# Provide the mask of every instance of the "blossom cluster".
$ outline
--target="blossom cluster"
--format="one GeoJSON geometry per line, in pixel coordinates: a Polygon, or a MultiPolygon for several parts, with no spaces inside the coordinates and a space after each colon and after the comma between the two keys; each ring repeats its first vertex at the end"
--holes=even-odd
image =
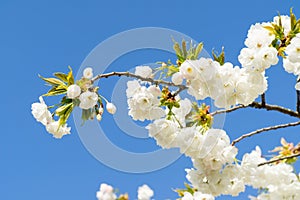
{"type": "MultiPolygon", "coordinates": [[[[263,73],[257,71],[249,70],[245,68],[240,68],[228,62],[224,63],[221,67],[220,63],[209,58],[201,58],[198,60],[186,60],[180,67],[179,72],[173,75],[173,81],[175,80],[174,76],[180,76],[187,80],[188,93],[193,96],[198,100],[202,100],[208,97],[212,98],[216,107],[223,108],[228,108],[237,104],[249,105],[251,103],[260,95],[264,93],[267,89],[267,80],[263,73]]],[[[177,85],[180,81],[175,81],[177,85]]]]}
{"type": "Polygon", "coordinates": [[[93,119],[95,115],[100,122],[103,112],[103,106],[102,99],[106,100],[106,108],[109,113],[114,114],[116,111],[116,107],[98,94],[97,92],[98,88],[95,88],[92,84],[93,72],[92,68],[87,68],[83,71],[83,75],[82,79],[74,83],[74,80],[71,69],[69,74],[58,73],[54,74],[57,78],[41,78],[53,87],[47,94],[43,96],[52,96],[56,95],[65,94],[65,96],[63,97],[59,106],[53,115],[49,110],[49,108],[44,101],[42,96],[39,97],[40,102],[33,103],[31,107],[32,114],[37,121],[42,123],[46,128],[46,130],[56,138],[61,138],[65,135],[70,134],[71,128],[67,126],[67,120],[76,105],[82,109],[82,119],[84,120],[93,119]],[[58,116],[59,120],[57,121],[53,119],[54,114],[58,116]]]}
{"type": "Polygon", "coordinates": [[[285,51],[287,55],[286,58],[283,59],[283,64],[284,68],[287,72],[292,73],[297,76],[298,76],[297,81],[298,79],[296,86],[295,84],[295,89],[300,90],[300,85],[299,81],[300,77],[300,39],[300,33],[298,33],[291,41],[289,45],[287,46],[285,51]]]}
{"type": "MultiPolygon", "coordinates": [[[[115,191],[113,187],[107,184],[103,183],[102,183],[99,190],[96,194],[97,199],[100,200],[128,200],[129,198],[127,194],[120,195],[118,198],[115,191]]],[[[137,199],[140,200],[149,200],[154,196],[154,192],[153,191],[148,185],[144,184],[145,185],[140,186],[137,191],[138,195],[137,199]]]]}
{"type": "Polygon", "coordinates": [[[46,130],[56,138],[62,138],[63,135],[70,134],[71,127],[67,127],[67,124],[62,125],[64,126],[59,127],[59,122],[54,120],[52,117],[52,115],[48,109],[48,107],[45,103],[42,97],[43,96],[39,97],[40,102],[33,103],[31,108],[32,110],[32,114],[37,121],[43,124],[46,128],[46,130]]]}
{"type": "MultiPolygon", "coordinates": [[[[244,43],[246,47],[241,50],[238,57],[241,67],[225,61],[224,51],[218,56],[213,53],[214,59],[208,58],[197,58],[203,47],[202,43],[187,50],[184,40],[181,49],[179,44],[175,43],[174,48],[178,59],[175,65],[170,62],[164,63],[158,69],[152,69],[148,66],[137,66],[133,75],[128,72],[123,74],[140,79],[128,81],[126,92],[129,114],[134,120],[144,121],[151,120],[147,127],[150,137],[155,139],[157,144],[165,149],[178,148],[180,152],[191,159],[193,165],[191,169],[186,169],[186,177],[192,186],[186,190],[178,190],[182,200],[200,200],[205,199],[212,200],[216,197],[222,195],[238,196],[241,192],[245,191],[246,186],[250,186],[261,191],[257,197],[249,197],[253,200],[294,199],[300,199],[300,185],[299,176],[294,171],[290,163],[285,160],[281,162],[268,164],[262,154],[259,147],[250,153],[243,155],[241,161],[237,160],[238,149],[231,144],[229,136],[224,130],[212,128],[213,117],[209,112],[209,107],[204,104],[199,107],[199,101],[210,97],[216,107],[228,109],[238,105],[248,106],[267,91],[268,86],[266,70],[279,62],[279,56],[283,57],[283,66],[286,71],[297,76],[296,90],[300,90],[300,23],[291,12],[291,16],[275,16],[272,22],[257,23],[251,26],[244,43]],[[192,98],[180,98],[180,92],[185,89],[192,98]],[[161,69],[159,81],[154,79],[161,69]],[[160,83],[169,86],[161,88],[160,83]],[[166,83],[167,78],[172,81],[166,83]],[[171,91],[175,87],[177,91],[171,91]],[[197,100],[193,103],[191,99],[197,100]]],[[[107,112],[114,114],[117,108],[98,93],[99,88],[94,86],[93,70],[87,67],[83,72],[83,77],[75,82],[71,68],[68,74],[54,73],[55,78],[40,77],[52,87],[44,96],[64,95],[53,114],[49,111],[54,106],[47,106],[42,96],[39,98],[40,102],[33,103],[31,107],[34,118],[45,126],[47,131],[56,138],[60,138],[70,133],[71,128],[67,126],[67,120],[75,107],[81,108],[83,121],[95,118],[100,121],[104,110],[104,100],[107,112]],[[54,116],[60,118],[55,121],[54,116]]],[[[102,183],[96,195],[99,200],[127,200],[129,195],[123,194],[118,197],[113,187],[102,183]]],[[[150,200],[155,193],[146,184],[138,188],[138,200],[150,200]]],[[[113,73],[102,77],[122,74],[113,73]]]]}
{"type": "MultiPolygon", "coordinates": [[[[231,145],[229,137],[224,130],[211,128],[195,122],[200,119],[193,111],[193,103],[188,99],[181,99],[179,95],[173,96],[170,91],[167,96],[157,87],[148,82],[134,80],[128,82],[126,92],[128,100],[129,114],[135,120],[154,120],[147,127],[150,137],[154,138],[159,146],[163,148],[179,148],[180,152],[191,158],[193,165],[193,169],[187,169],[187,178],[194,189],[194,192],[187,191],[182,194],[182,199],[213,199],[217,196],[224,195],[238,196],[248,186],[259,189],[265,189],[256,197],[250,197],[257,200],[268,199],[300,199],[299,178],[293,171],[292,166],[286,163],[258,165],[267,161],[262,157],[260,147],[248,154],[244,155],[242,161],[238,162],[236,158],[238,151],[236,147],[231,145]],[[191,124],[191,115],[194,120],[191,124]],[[168,103],[161,103],[167,101],[168,103]]],[[[271,22],[257,23],[250,27],[245,43],[246,47],[242,49],[238,58],[242,67],[234,66],[229,62],[222,62],[208,58],[202,58],[198,60],[186,59],[174,69],[171,65],[173,72],[171,78],[173,84],[178,86],[183,84],[187,86],[188,93],[197,100],[202,100],[208,97],[214,100],[215,107],[228,108],[240,104],[246,106],[254,102],[257,97],[265,93],[268,86],[266,74],[266,70],[279,62],[278,54],[284,58],[283,62],[285,70],[298,76],[300,75],[300,33],[296,34],[287,44],[285,38],[290,38],[291,26],[290,17],[286,16],[277,17],[271,22]],[[278,34],[277,29],[280,29],[278,34]],[[282,34],[280,39],[279,34],[282,34]]],[[[136,70],[136,75],[147,77],[153,76],[153,72],[147,66],[139,66],[136,70]]],[[[295,87],[300,90],[300,82],[295,87]]]]}

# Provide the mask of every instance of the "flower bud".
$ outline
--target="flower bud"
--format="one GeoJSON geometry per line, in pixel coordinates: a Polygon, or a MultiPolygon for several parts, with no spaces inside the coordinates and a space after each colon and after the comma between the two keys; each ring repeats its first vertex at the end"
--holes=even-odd
{"type": "Polygon", "coordinates": [[[83,77],[89,79],[93,78],[93,69],[89,67],[87,68],[85,68],[83,72],[83,77]]]}
{"type": "Polygon", "coordinates": [[[152,73],[152,69],[148,66],[137,66],[135,70],[135,74],[144,78],[148,78],[151,77],[152,73]]]}
{"type": "Polygon", "coordinates": [[[182,84],[183,80],[182,74],[180,72],[176,72],[178,73],[173,74],[172,78],[172,82],[176,85],[178,85],[182,84]]]}
{"type": "Polygon", "coordinates": [[[115,105],[111,103],[107,103],[106,106],[107,111],[111,114],[115,114],[116,110],[116,109],[115,105]]]}
{"type": "Polygon", "coordinates": [[[103,109],[102,105],[98,110],[99,114],[102,115],[104,110],[103,109]]]}
{"type": "Polygon", "coordinates": [[[67,97],[71,99],[73,99],[77,97],[81,94],[81,89],[78,85],[74,84],[72,85],[70,85],[67,89],[67,97]]]}
{"type": "Polygon", "coordinates": [[[101,121],[102,119],[102,115],[101,114],[97,114],[96,117],[98,121],[101,121]]]}

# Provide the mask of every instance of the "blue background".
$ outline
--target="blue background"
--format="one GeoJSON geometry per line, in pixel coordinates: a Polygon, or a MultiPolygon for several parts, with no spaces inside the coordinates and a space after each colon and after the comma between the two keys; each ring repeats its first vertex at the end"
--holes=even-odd
{"type": "MultiPolygon", "coordinates": [[[[219,50],[225,45],[226,59],[238,65],[237,57],[245,39],[248,28],[255,22],[269,21],[278,13],[287,14],[293,5],[295,14],[300,17],[300,1],[262,1],[258,0],[246,1],[156,1],[133,1],[31,1],[1,0],[0,5],[0,30],[1,86],[2,90],[1,99],[0,180],[0,199],[10,200],[23,199],[31,200],[36,199],[50,200],[57,199],[96,199],[95,194],[102,182],[108,183],[124,192],[129,192],[131,199],[135,199],[137,187],[147,182],[155,192],[155,199],[177,198],[172,188],[184,187],[182,182],[186,181],[184,169],[192,166],[189,160],[183,157],[167,168],[155,172],[143,174],[129,174],[110,169],[92,157],[82,144],[76,132],[72,118],[68,121],[72,129],[72,134],[60,140],[53,139],[45,130],[43,126],[35,121],[30,112],[30,106],[48,89],[37,76],[38,73],[47,76],[57,71],[67,71],[67,66],[71,65],[76,73],[84,59],[93,48],[102,41],[115,34],[129,29],[150,26],[164,27],[176,30],[205,43],[205,49],[209,51],[213,48],[219,50]]],[[[291,122],[297,120],[278,113],[249,109],[244,109],[227,115],[225,129],[232,139],[255,129],[279,123],[291,122]]],[[[267,102],[295,108],[295,95],[294,86],[296,79],[293,75],[285,73],[280,64],[268,70],[270,88],[267,93],[267,102]]],[[[240,155],[251,150],[257,145],[261,146],[265,154],[280,142],[280,138],[284,136],[289,141],[299,142],[299,128],[294,127],[282,130],[269,132],[244,140],[238,144],[240,155]]],[[[130,151],[143,152],[157,148],[152,140],[140,140],[122,135],[117,128],[112,128],[111,116],[106,117],[101,126],[110,128],[111,132],[110,137],[113,142],[130,151]]],[[[122,66],[131,66],[167,59],[167,55],[161,55],[149,50],[149,54],[142,52],[120,58],[111,68],[122,70],[122,66]]],[[[109,97],[109,87],[116,79],[103,82],[103,92],[109,97]]],[[[245,193],[237,199],[245,199],[249,193],[245,193]]],[[[232,199],[223,196],[217,199],[232,199]]]]}

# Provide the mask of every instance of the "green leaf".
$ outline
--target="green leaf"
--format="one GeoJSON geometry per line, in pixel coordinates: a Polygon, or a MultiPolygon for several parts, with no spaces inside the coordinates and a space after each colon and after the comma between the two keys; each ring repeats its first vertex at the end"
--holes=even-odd
{"type": "Polygon", "coordinates": [[[198,44],[195,51],[195,58],[196,60],[199,56],[199,55],[201,52],[203,48],[203,43],[202,42],[198,44]]]}
{"type": "Polygon", "coordinates": [[[72,103],[68,103],[68,104],[61,106],[60,107],[56,109],[55,113],[59,116],[64,114],[69,107],[72,106],[72,103]]]}
{"type": "Polygon", "coordinates": [[[70,115],[73,110],[74,106],[73,102],[69,103],[60,107],[55,111],[56,115],[58,115],[60,117],[59,120],[59,124],[60,126],[66,123],[70,115]]]}
{"type": "Polygon", "coordinates": [[[59,85],[64,85],[64,81],[63,83],[61,80],[54,78],[45,78],[40,75],[38,76],[46,82],[54,86],[59,85]]]}
{"type": "Polygon", "coordinates": [[[74,84],[74,79],[72,71],[72,69],[69,65],[69,70],[70,70],[67,77],[68,84],[70,85],[74,84]]]}
{"type": "Polygon", "coordinates": [[[222,47],[222,51],[218,56],[214,51],[213,49],[212,54],[215,61],[219,62],[221,66],[224,65],[225,61],[225,56],[224,47],[222,47]]]}
{"type": "Polygon", "coordinates": [[[62,81],[66,83],[68,83],[68,78],[67,80],[68,75],[60,72],[56,72],[58,73],[54,73],[53,75],[60,79],[62,81]]]}
{"type": "Polygon", "coordinates": [[[183,55],[182,55],[185,59],[187,56],[187,51],[186,44],[185,40],[182,40],[182,47],[183,55]]]}
{"type": "Polygon", "coordinates": [[[90,119],[93,115],[93,110],[91,109],[82,109],[82,117],[81,117],[83,121],[82,125],[83,123],[84,125],[84,122],[90,119]]]}
{"type": "Polygon", "coordinates": [[[296,17],[293,12],[293,8],[290,8],[290,16],[291,26],[291,30],[294,30],[295,26],[297,22],[296,17]]]}
{"type": "Polygon", "coordinates": [[[183,54],[180,47],[179,43],[175,42],[175,45],[174,43],[173,48],[178,58],[179,55],[179,57],[183,57],[183,54]]]}
{"type": "Polygon", "coordinates": [[[54,96],[64,94],[68,91],[67,90],[61,89],[59,90],[55,89],[55,91],[52,87],[52,89],[48,91],[49,92],[43,95],[44,96],[54,96]]]}

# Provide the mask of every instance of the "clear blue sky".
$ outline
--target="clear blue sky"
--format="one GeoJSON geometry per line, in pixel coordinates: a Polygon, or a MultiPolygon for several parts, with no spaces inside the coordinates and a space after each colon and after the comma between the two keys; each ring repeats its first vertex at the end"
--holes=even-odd
{"type": "MultiPolygon", "coordinates": [[[[296,16],[300,17],[300,4],[298,0],[290,1],[255,0],[249,1],[156,1],[140,1],[134,0],[128,1],[60,1],[56,0],[46,1],[1,0],[0,5],[0,53],[2,74],[1,79],[2,94],[0,154],[0,199],[11,200],[21,199],[32,200],[38,199],[49,200],[87,200],[94,199],[100,183],[105,182],[119,188],[121,192],[128,192],[133,200],[136,196],[136,190],[139,185],[146,183],[155,190],[155,199],[175,198],[176,194],[170,189],[184,186],[182,182],[186,181],[184,169],[191,166],[190,162],[183,157],[173,164],[161,170],[144,174],[133,174],[116,171],[100,163],[83,146],[74,126],[73,118],[69,119],[73,134],[58,141],[45,132],[44,127],[35,121],[30,112],[31,103],[37,101],[39,96],[47,90],[42,81],[37,77],[37,73],[47,76],[57,71],[67,71],[67,66],[71,65],[76,72],[90,51],[102,41],[115,34],[129,29],[149,26],[169,28],[184,33],[199,41],[204,41],[205,49],[209,51],[213,48],[220,50],[221,46],[225,46],[227,60],[238,65],[237,57],[244,41],[249,26],[255,22],[271,20],[277,13],[286,14],[293,5],[296,16]]],[[[227,115],[225,128],[232,139],[255,129],[278,123],[290,122],[296,120],[277,113],[248,109],[227,115]]],[[[294,76],[286,73],[279,64],[267,71],[270,88],[267,93],[267,101],[273,104],[277,103],[291,108],[295,108],[294,76]]],[[[279,143],[280,138],[284,136],[289,141],[299,142],[299,128],[290,128],[285,130],[269,132],[246,140],[238,145],[240,153],[249,152],[258,144],[263,148],[265,153],[279,143]]],[[[110,139],[125,149],[136,152],[147,152],[148,148],[156,148],[153,140],[143,140],[125,136],[115,127],[111,117],[107,116],[100,125],[104,128],[111,130],[110,139]]],[[[146,52],[124,55],[112,65],[112,69],[122,70],[122,66],[132,66],[166,59],[166,55],[161,56],[149,51],[148,57],[146,52]]],[[[103,82],[103,92],[109,98],[109,87],[116,79],[103,82]]],[[[227,197],[221,197],[217,199],[232,199],[227,197]]]]}

